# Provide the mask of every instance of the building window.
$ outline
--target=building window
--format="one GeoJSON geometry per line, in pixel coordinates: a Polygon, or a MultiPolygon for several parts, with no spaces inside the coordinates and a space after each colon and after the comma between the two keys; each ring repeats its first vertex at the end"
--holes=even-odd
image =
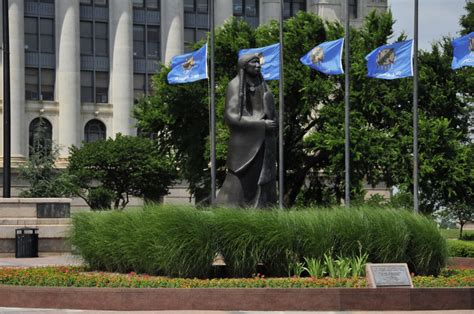
{"type": "Polygon", "coordinates": [[[108,3],[107,4],[107,0],[80,0],[80,4],[83,5],[96,6],[107,7],[108,3]]]}
{"type": "Polygon", "coordinates": [[[233,15],[236,16],[245,16],[254,17],[258,16],[258,1],[256,0],[233,0],[233,15]]]}
{"type": "Polygon", "coordinates": [[[133,53],[134,57],[139,58],[144,58],[146,49],[145,46],[146,46],[145,42],[145,26],[139,25],[134,25],[133,30],[133,53]]]}
{"type": "Polygon", "coordinates": [[[209,30],[209,24],[208,15],[209,5],[208,0],[184,0],[185,25],[184,26],[184,40],[185,52],[191,51],[193,44],[207,37],[207,33],[209,30]]]}
{"type": "Polygon", "coordinates": [[[37,100],[54,101],[54,94],[55,72],[53,69],[43,69],[26,67],[25,70],[25,99],[30,100],[37,100]]]}
{"type": "Polygon", "coordinates": [[[52,125],[47,119],[39,117],[32,120],[29,126],[29,154],[30,158],[33,154],[40,154],[49,155],[52,150],[52,125]]]}
{"type": "Polygon", "coordinates": [[[144,74],[134,74],[134,98],[137,99],[138,99],[146,95],[146,75],[144,74]]]}
{"type": "Polygon", "coordinates": [[[358,1],[356,0],[349,0],[349,18],[353,19],[357,19],[358,17],[358,1]]]}
{"type": "Polygon", "coordinates": [[[284,0],[284,18],[286,19],[292,17],[296,15],[298,11],[306,11],[306,1],[304,0],[284,0]]]}
{"type": "Polygon", "coordinates": [[[191,13],[202,13],[207,14],[208,12],[208,0],[184,0],[184,12],[191,13]]]}
{"type": "Polygon", "coordinates": [[[159,11],[160,9],[160,0],[133,0],[133,7],[138,9],[142,9],[155,10],[159,11]]]}
{"type": "Polygon", "coordinates": [[[159,20],[160,0],[133,0],[134,12],[140,14],[134,14],[133,39],[134,73],[134,91],[135,99],[151,94],[150,83],[152,74],[158,70],[158,62],[160,59],[160,22],[159,20]]]}
{"type": "Polygon", "coordinates": [[[81,101],[92,103],[108,103],[108,95],[109,75],[108,71],[109,43],[109,30],[107,13],[108,5],[108,0],[80,0],[81,8],[87,8],[88,11],[81,11],[80,31],[81,51],[81,101]],[[82,12],[92,12],[87,14],[82,12]]]}
{"type": "Polygon", "coordinates": [[[26,7],[24,21],[25,55],[25,96],[26,100],[45,100],[54,101],[55,67],[55,39],[54,34],[55,30],[54,15],[54,0],[27,0],[25,3],[26,7]],[[45,5],[52,9],[47,11],[45,5]]]}
{"type": "Polygon", "coordinates": [[[152,82],[153,82],[152,78],[153,74],[143,74],[135,73],[134,76],[134,98],[137,100],[144,96],[148,96],[152,94],[153,92],[152,82]]]}
{"type": "Polygon", "coordinates": [[[258,27],[259,21],[258,0],[233,0],[233,15],[237,17],[243,18],[247,23],[253,27],[258,27]]]}
{"type": "Polygon", "coordinates": [[[107,23],[102,22],[84,21],[80,21],[80,30],[81,52],[82,55],[87,55],[108,56],[108,27],[107,23]]]}
{"type": "Polygon", "coordinates": [[[38,25],[37,18],[33,17],[25,17],[25,50],[33,52],[37,52],[39,51],[38,44],[38,25]]]}
{"type": "Polygon", "coordinates": [[[108,93],[109,73],[102,71],[81,71],[81,101],[91,103],[108,103],[108,93]]]}
{"type": "Polygon", "coordinates": [[[107,103],[108,101],[108,91],[109,73],[107,72],[98,72],[98,71],[94,74],[96,74],[95,89],[95,102],[98,103],[107,103]]]}
{"type": "Polygon", "coordinates": [[[105,140],[106,138],[106,125],[99,120],[95,119],[88,121],[85,126],[84,133],[84,140],[87,144],[88,143],[94,142],[100,140],[105,140]]]}

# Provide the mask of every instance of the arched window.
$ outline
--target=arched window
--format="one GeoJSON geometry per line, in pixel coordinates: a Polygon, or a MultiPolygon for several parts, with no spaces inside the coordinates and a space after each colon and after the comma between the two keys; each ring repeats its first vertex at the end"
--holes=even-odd
{"type": "Polygon", "coordinates": [[[52,125],[47,119],[39,117],[32,120],[29,126],[29,157],[36,153],[46,155],[51,153],[52,149],[52,125]]]}
{"type": "Polygon", "coordinates": [[[94,142],[100,140],[105,140],[106,138],[106,127],[104,123],[96,119],[95,119],[88,121],[85,127],[85,131],[84,129],[85,134],[84,139],[86,143],[94,142]]]}

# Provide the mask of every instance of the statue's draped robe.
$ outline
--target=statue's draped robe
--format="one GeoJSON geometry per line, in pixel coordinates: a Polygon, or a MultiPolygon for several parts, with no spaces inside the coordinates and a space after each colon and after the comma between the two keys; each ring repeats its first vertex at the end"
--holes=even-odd
{"type": "Polygon", "coordinates": [[[227,165],[228,170],[225,180],[217,198],[217,204],[230,206],[247,207],[266,207],[273,206],[276,202],[276,166],[275,162],[276,146],[275,131],[266,131],[265,120],[275,120],[275,111],[273,97],[262,77],[260,85],[254,86],[252,92],[246,83],[244,75],[239,75],[232,80],[227,87],[224,119],[230,130],[230,135],[228,148],[227,165]]]}

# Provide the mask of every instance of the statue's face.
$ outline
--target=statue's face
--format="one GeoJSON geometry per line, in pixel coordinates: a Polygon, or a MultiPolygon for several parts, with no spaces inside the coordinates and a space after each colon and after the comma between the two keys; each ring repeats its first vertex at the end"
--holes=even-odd
{"type": "Polygon", "coordinates": [[[255,76],[259,74],[261,69],[260,62],[258,58],[252,58],[245,66],[245,71],[249,74],[253,76],[255,76]]]}

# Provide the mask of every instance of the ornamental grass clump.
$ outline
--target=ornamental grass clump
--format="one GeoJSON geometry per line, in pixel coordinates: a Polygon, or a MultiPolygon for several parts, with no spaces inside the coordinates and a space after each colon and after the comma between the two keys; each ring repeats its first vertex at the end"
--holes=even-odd
{"type": "Polygon", "coordinates": [[[214,270],[212,263],[218,254],[224,257],[227,275],[234,277],[249,277],[263,270],[267,276],[285,277],[289,274],[305,274],[304,267],[310,268],[307,262],[311,259],[323,261],[326,253],[328,259],[340,261],[345,264],[340,267],[345,275],[353,276],[353,269],[361,269],[354,257],[376,263],[407,263],[411,271],[417,274],[438,274],[446,262],[447,254],[446,242],[434,223],[425,217],[401,210],[363,207],[347,209],[343,208],[325,209],[281,210],[228,209],[224,208],[196,209],[191,207],[151,205],[136,211],[97,213],[80,213],[73,217],[72,243],[92,268],[123,272],[133,271],[184,277],[212,277],[214,270]]]}

